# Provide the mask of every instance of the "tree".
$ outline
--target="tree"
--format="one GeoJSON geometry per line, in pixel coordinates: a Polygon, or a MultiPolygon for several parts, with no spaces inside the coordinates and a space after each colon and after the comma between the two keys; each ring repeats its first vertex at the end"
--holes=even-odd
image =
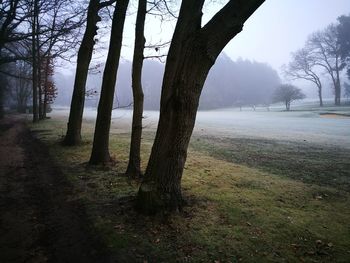
{"type": "Polygon", "coordinates": [[[21,113],[25,113],[26,111],[28,102],[32,95],[31,76],[31,66],[28,62],[19,60],[19,61],[13,63],[14,65],[14,69],[16,74],[17,75],[12,77],[12,88],[8,90],[16,104],[17,108],[17,111],[21,113]]]}
{"type": "Polygon", "coordinates": [[[349,99],[350,97],[350,84],[346,82],[344,82],[344,96],[349,99]]]}
{"type": "Polygon", "coordinates": [[[340,46],[340,50],[342,62],[347,64],[347,73],[349,80],[350,78],[350,15],[346,16],[344,15],[338,18],[339,25],[338,23],[337,27],[337,30],[338,42],[340,46]]]}
{"type": "Polygon", "coordinates": [[[32,95],[33,101],[32,105],[33,109],[32,108],[33,116],[33,122],[35,122],[39,121],[38,103],[38,99],[39,73],[39,66],[38,57],[39,52],[38,49],[39,21],[39,0],[33,0],[32,5],[32,10],[33,14],[31,18],[31,30],[32,36],[31,34],[32,54],[32,88],[33,90],[32,95]]]}
{"type": "Polygon", "coordinates": [[[182,2],[179,15],[168,54],[162,86],[160,116],[156,136],[149,161],[142,184],[139,189],[137,199],[137,208],[143,213],[153,213],[163,210],[176,210],[181,209],[183,203],[181,191],[181,179],[187,155],[188,144],[193,130],[201,92],[208,73],[220,53],[227,43],[241,31],[244,23],[264,1],[260,0],[230,0],[205,26],[201,26],[202,11],[204,0],[187,0],[182,2]]]}
{"type": "Polygon", "coordinates": [[[141,175],[140,158],[141,137],[142,133],[142,125],[143,103],[144,96],[142,88],[142,70],[144,57],[143,53],[145,44],[144,29],[146,13],[147,4],[147,0],[139,0],[138,7],[135,30],[135,35],[134,52],[132,66],[132,80],[133,102],[133,111],[132,130],[130,147],[129,160],[126,172],[127,175],[131,177],[138,177],[141,175]]]}
{"type": "Polygon", "coordinates": [[[111,117],[116,80],[116,76],[119,64],[120,55],[122,43],[122,38],[126,12],[129,0],[117,0],[117,1],[113,16],[109,48],[105,67],[104,71],[99,103],[98,105],[97,116],[94,135],[93,146],[89,163],[94,165],[99,164],[105,164],[110,162],[111,158],[109,152],[109,136],[111,117]]]}
{"type": "Polygon", "coordinates": [[[284,102],[286,107],[286,110],[289,111],[291,102],[295,101],[296,100],[304,99],[306,97],[305,96],[300,89],[292,85],[288,84],[281,84],[275,91],[273,97],[273,102],[284,102]]]}
{"type": "Polygon", "coordinates": [[[317,32],[311,35],[307,43],[307,48],[310,50],[312,58],[315,62],[315,65],[319,66],[325,69],[326,73],[330,76],[333,84],[335,97],[335,105],[340,105],[341,95],[340,74],[341,70],[345,67],[345,64],[341,62],[341,52],[340,45],[337,38],[337,28],[334,24],[330,24],[325,30],[317,32]]]}
{"type": "Polygon", "coordinates": [[[313,82],[316,86],[318,90],[319,104],[322,108],[323,104],[322,95],[322,85],[319,74],[317,71],[317,62],[314,58],[309,50],[305,48],[303,48],[292,54],[292,61],[288,65],[288,67],[284,69],[284,73],[288,76],[292,78],[293,80],[298,79],[302,79],[313,82]]]}
{"type": "Polygon", "coordinates": [[[48,110],[48,106],[53,103],[55,99],[57,96],[57,89],[53,79],[54,71],[54,65],[53,58],[49,55],[43,59],[42,64],[42,69],[41,73],[44,80],[42,84],[43,98],[43,104],[42,106],[43,110],[43,114],[42,118],[44,119],[46,118],[46,114],[48,110]]]}
{"type": "Polygon", "coordinates": [[[102,2],[99,0],[90,0],[87,13],[87,22],[85,31],[78,54],[76,72],[72,98],[71,103],[69,118],[66,135],[62,144],[70,146],[76,145],[81,142],[81,130],[83,113],[85,100],[86,84],[89,68],[95,43],[94,37],[97,35],[97,23],[102,20],[98,13],[102,8],[112,4],[116,1],[110,1],[102,2]]]}

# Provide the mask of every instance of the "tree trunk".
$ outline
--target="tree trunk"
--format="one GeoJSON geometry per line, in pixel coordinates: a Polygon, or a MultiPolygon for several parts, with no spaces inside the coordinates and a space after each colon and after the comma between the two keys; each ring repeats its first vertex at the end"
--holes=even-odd
{"type": "Polygon", "coordinates": [[[99,164],[105,164],[111,161],[109,153],[109,136],[111,117],[116,80],[116,77],[119,63],[122,41],[123,30],[127,7],[129,0],[118,0],[114,11],[111,32],[109,49],[103,77],[101,92],[98,108],[95,129],[93,145],[92,151],[89,163],[94,165],[99,164]]]}
{"type": "Polygon", "coordinates": [[[320,107],[323,107],[322,90],[322,86],[318,86],[318,91],[319,101],[320,107]]]}
{"type": "Polygon", "coordinates": [[[335,105],[340,106],[341,104],[341,88],[340,84],[339,71],[336,72],[337,76],[335,88],[335,105]]]}
{"type": "Polygon", "coordinates": [[[3,83],[0,83],[0,119],[4,118],[5,113],[4,110],[4,90],[3,83]]]}
{"type": "Polygon", "coordinates": [[[145,18],[146,14],[147,0],[139,0],[138,10],[136,22],[135,33],[135,40],[133,61],[132,68],[132,80],[133,102],[133,113],[132,128],[130,148],[129,158],[129,162],[127,167],[126,174],[130,177],[137,177],[141,176],[140,152],[142,131],[142,126],[143,104],[144,96],[142,88],[142,76],[143,58],[144,60],[143,54],[145,42],[144,31],[145,18]]]}
{"type": "Polygon", "coordinates": [[[98,14],[99,8],[99,0],[91,0],[88,7],[87,24],[83,39],[78,53],[77,64],[73,93],[71,103],[69,118],[66,135],[63,142],[64,145],[71,146],[79,144],[81,141],[81,130],[84,106],[85,98],[86,84],[90,62],[92,57],[93,49],[95,43],[94,38],[97,33],[97,27],[96,25],[101,19],[98,14]]]}
{"type": "Polygon", "coordinates": [[[33,122],[37,122],[39,120],[38,109],[38,70],[39,72],[37,59],[36,40],[36,35],[38,28],[37,29],[38,21],[38,0],[34,0],[34,5],[33,9],[34,13],[33,12],[32,31],[32,81],[32,85],[33,91],[32,95],[33,99],[33,122]]]}
{"type": "Polygon", "coordinates": [[[144,178],[138,193],[136,206],[139,211],[150,214],[165,210],[180,210],[182,206],[181,179],[187,155],[188,144],[193,130],[200,96],[205,80],[210,69],[217,57],[229,40],[241,31],[244,22],[264,1],[230,1],[201,29],[201,21],[203,0],[189,0],[182,3],[178,20],[169,52],[162,87],[160,117],[155,140],[144,178]]]}
{"type": "Polygon", "coordinates": [[[48,79],[49,75],[48,73],[49,69],[50,57],[48,56],[44,59],[46,59],[45,69],[44,78],[45,76],[44,83],[44,92],[43,109],[43,119],[46,119],[47,115],[47,107],[48,103],[47,102],[48,98],[47,94],[48,92],[47,88],[48,84],[48,79]]]}

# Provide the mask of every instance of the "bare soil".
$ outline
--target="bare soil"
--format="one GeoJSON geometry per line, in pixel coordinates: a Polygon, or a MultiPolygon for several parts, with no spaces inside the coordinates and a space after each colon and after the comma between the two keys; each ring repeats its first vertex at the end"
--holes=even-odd
{"type": "Polygon", "coordinates": [[[94,229],[92,221],[87,215],[84,205],[73,198],[73,188],[68,182],[59,168],[55,165],[46,146],[38,140],[25,124],[25,120],[18,116],[13,116],[0,121],[0,262],[111,262],[109,252],[94,229]]]}

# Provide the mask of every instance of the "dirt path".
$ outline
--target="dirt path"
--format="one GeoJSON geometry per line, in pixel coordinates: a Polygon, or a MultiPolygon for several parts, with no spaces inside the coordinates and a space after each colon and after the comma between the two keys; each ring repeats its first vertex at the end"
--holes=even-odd
{"type": "Polygon", "coordinates": [[[26,126],[24,120],[16,116],[10,119],[6,119],[0,122],[0,262],[111,262],[107,250],[94,232],[89,219],[82,204],[72,198],[72,188],[58,168],[54,164],[45,145],[35,138],[26,126]]]}

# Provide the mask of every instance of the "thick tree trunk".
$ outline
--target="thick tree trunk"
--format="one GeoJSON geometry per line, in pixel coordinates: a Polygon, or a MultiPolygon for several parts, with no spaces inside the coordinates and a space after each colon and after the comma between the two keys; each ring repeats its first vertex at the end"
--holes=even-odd
{"type": "Polygon", "coordinates": [[[135,40],[133,60],[132,69],[132,80],[133,102],[133,111],[132,130],[130,148],[129,158],[129,162],[127,167],[126,174],[130,177],[137,177],[141,176],[140,152],[142,131],[142,126],[143,104],[144,96],[142,88],[142,76],[143,58],[144,60],[143,54],[145,42],[144,33],[144,28],[146,12],[147,2],[146,0],[139,0],[138,10],[135,29],[135,40]]]}
{"type": "Polygon", "coordinates": [[[95,43],[94,38],[97,33],[97,27],[96,25],[101,19],[98,14],[100,1],[98,0],[91,0],[88,7],[87,24],[84,36],[78,53],[77,64],[74,86],[70,109],[69,120],[67,126],[67,131],[63,143],[65,145],[71,146],[79,144],[81,141],[81,130],[85,98],[86,84],[90,62],[92,57],[93,49],[95,43]]]}
{"type": "Polygon", "coordinates": [[[111,32],[109,49],[103,77],[101,92],[98,108],[95,129],[93,145],[92,151],[89,163],[94,165],[99,164],[105,164],[111,161],[109,153],[109,136],[111,117],[116,80],[116,77],[119,63],[122,41],[123,30],[127,7],[129,0],[118,0],[114,11],[111,32]]]}
{"type": "Polygon", "coordinates": [[[188,145],[195,122],[199,99],[205,80],[210,69],[217,57],[224,47],[235,35],[241,31],[244,22],[264,1],[240,1],[232,0],[223,8],[201,29],[202,6],[204,1],[200,0],[182,1],[181,9],[167,60],[162,89],[160,116],[158,127],[148,166],[146,170],[145,176],[138,193],[136,206],[138,210],[144,213],[154,213],[164,210],[178,210],[182,208],[181,179],[187,155],[188,145]]]}

